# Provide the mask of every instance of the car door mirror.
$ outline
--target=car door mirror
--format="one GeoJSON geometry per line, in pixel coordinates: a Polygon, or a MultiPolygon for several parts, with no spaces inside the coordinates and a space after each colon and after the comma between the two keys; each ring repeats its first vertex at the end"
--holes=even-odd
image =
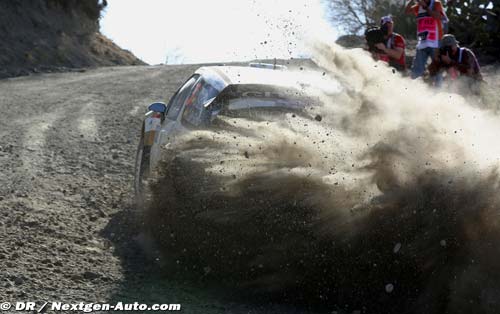
{"type": "Polygon", "coordinates": [[[166,114],[168,111],[169,106],[162,102],[157,102],[150,104],[148,107],[148,111],[158,112],[159,113],[166,114]]]}

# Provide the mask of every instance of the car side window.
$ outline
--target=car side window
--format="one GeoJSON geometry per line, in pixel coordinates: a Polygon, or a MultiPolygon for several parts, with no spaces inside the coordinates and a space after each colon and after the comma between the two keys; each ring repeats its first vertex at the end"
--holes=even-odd
{"type": "Polygon", "coordinates": [[[187,81],[185,83],[180,89],[177,93],[172,100],[172,101],[171,105],[167,114],[167,118],[171,120],[176,120],[182,108],[182,106],[192,89],[192,88],[196,81],[199,75],[194,75],[187,81]]]}
{"type": "Polygon", "coordinates": [[[184,111],[182,115],[182,122],[197,126],[201,125],[203,123],[203,119],[206,118],[203,114],[207,112],[204,106],[207,102],[217,96],[219,92],[215,87],[201,79],[200,79],[192,90],[191,95],[186,99],[185,103],[185,107],[184,111]]]}

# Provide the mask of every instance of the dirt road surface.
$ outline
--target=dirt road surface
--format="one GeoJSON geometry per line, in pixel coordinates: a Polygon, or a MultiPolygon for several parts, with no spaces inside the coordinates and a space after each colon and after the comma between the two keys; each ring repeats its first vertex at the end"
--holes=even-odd
{"type": "MultiPolygon", "coordinates": [[[[183,313],[312,313],[308,311],[256,300],[251,302],[224,289],[216,289],[201,283],[188,282],[181,276],[172,277],[161,271],[157,262],[146,257],[137,241],[138,227],[133,215],[132,185],[134,161],[142,116],[148,104],[155,101],[167,101],[177,88],[198,66],[147,66],[103,68],[79,72],[36,75],[0,81],[0,302],[34,301],[39,302],[114,302],[169,303],[181,304],[183,313]]],[[[493,79],[496,68],[490,68],[487,77],[488,83],[495,87],[499,81],[493,79]]]]}
{"type": "Polygon", "coordinates": [[[101,68],[78,73],[45,74],[0,81],[0,301],[111,302],[180,303],[184,313],[298,313],[297,310],[275,305],[251,305],[228,298],[222,293],[184,282],[179,278],[171,280],[161,275],[154,262],[146,260],[134,239],[137,227],[131,219],[133,168],[141,121],[147,104],[161,100],[166,101],[178,87],[198,66],[190,66],[101,68]]]}

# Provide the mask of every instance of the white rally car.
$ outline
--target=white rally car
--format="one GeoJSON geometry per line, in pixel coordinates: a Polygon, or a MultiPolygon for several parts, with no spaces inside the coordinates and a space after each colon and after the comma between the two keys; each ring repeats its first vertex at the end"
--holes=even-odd
{"type": "Polygon", "coordinates": [[[134,185],[137,204],[143,204],[144,198],[144,188],[148,178],[156,166],[161,157],[162,147],[171,142],[182,133],[201,128],[209,128],[218,115],[231,115],[242,111],[263,110],[285,110],[294,111],[303,109],[313,100],[303,94],[303,85],[296,80],[294,75],[283,67],[265,64],[252,64],[248,67],[238,66],[219,66],[201,67],[180,87],[167,103],[159,102],[150,104],[141,129],[141,137],[136,156],[135,177],[134,185]]]}

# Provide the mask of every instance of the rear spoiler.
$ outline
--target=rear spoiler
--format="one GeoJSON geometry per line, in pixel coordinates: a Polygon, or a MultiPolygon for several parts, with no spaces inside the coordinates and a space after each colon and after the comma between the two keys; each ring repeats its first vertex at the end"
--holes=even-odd
{"type": "Polygon", "coordinates": [[[253,63],[249,63],[250,68],[251,67],[258,68],[272,69],[279,70],[286,70],[287,68],[286,66],[282,65],[273,64],[265,63],[259,63],[251,62],[253,63]]]}

